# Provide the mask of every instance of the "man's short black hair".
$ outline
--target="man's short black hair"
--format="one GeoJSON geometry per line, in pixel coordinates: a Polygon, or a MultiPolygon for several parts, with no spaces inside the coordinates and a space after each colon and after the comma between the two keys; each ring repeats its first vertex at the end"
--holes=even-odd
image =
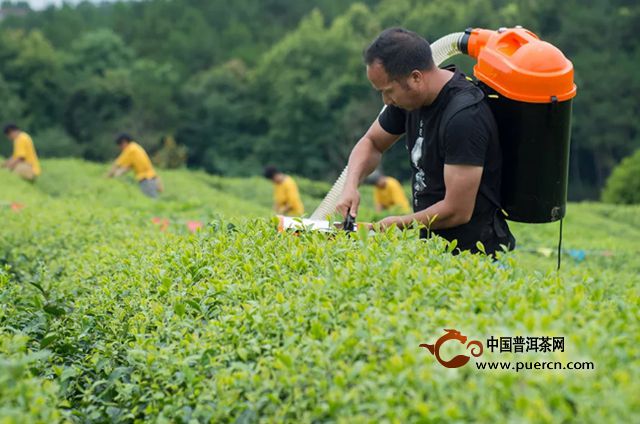
{"type": "Polygon", "coordinates": [[[272,166],[268,166],[264,168],[263,176],[268,179],[273,179],[274,176],[279,173],[279,171],[276,167],[272,166]]]}
{"type": "Polygon", "coordinates": [[[384,30],[371,44],[364,52],[364,60],[367,65],[372,65],[376,60],[380,62],[391,79],[395,79],[409,76],[413,70],[425,71],[433,69],[435,65],[432,54],[430,45],[425,39],[414,32],[399,27],[395,27],[384,30]]]}
{"type": "Polygon", "coordinates": [[[5,125],[4,130],[4,134],[7,135],[11,132],[14,131],[19,130],[19,127],[16,125],[12,123],[5,125]]]}
{"type": "Polygon", "coordinates": [[[124,142],[131,142],[133,139],[130,135],[126,133],[121,133],[116,139],[116,144],[119,145],[123,143],[124,142]]]}

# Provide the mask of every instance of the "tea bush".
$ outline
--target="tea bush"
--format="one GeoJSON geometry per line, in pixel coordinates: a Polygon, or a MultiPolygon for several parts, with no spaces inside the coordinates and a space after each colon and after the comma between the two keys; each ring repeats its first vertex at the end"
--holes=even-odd
{"type": "Polygon", "coordinates": [[[602,194],[602,200],[609,203],[628,204],[640,204],[640,149],[633,154],[622,160],[620,164],[615,168],[609,177],[602,194]]]}
{"type": "Polygon", "coordinates": [[[155,202],[143,197],[134,184],[100,179],[105,166],[66,160],[43,161],[43,178],[35,184],[23,183],[2,170],[0,201],[24,203],[22,210],[0,207],[3,225],[0,253],[0,422],[353,422],[637,422],[640,417],[640,373],[638,223],[638,207],[619,208],[600,204],[571,204],[565,223],[565,247],[586,249],[586,260],[578,261],[566,256],[561,273],[554,272],[555,259],[533,253],[539,247],[554,247],[557,225],[513,225],[521,250],[503,256],[497,263],[478,255],[451,256],[442,240],[419,241],[414,232],[325,236],[317,233],[279,234],[269,218],[268,202],[271,188],[268,181],[224,179],[186,171],[164,172],[167,195],[155,202]],[[594,361],[594,371],[479,371],[472,363],[457,369],[443,368],[419,343],[433,343],[449,327],[484,343],[489,336],[565,336],[565,352],[512,354],[485,353],[480,361],[594,361]],[[194,234],[174,222],[199,217],[207,225],[194,234]],[[172,224],[163,232],[150,218],[168,215],[172,224]]]}

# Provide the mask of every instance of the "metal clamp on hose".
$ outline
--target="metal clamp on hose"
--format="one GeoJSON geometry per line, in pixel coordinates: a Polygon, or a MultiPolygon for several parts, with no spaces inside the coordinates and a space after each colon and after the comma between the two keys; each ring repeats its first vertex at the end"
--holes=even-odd
{"type": "Polygon", "coordinates": [[[461,53],[466,54],[468,54],[468,42],[473,30],[474,29],[470,27],[465,29],[464,33],[460,38],[459,42],[458,43],[458,47],[461,53]]]}

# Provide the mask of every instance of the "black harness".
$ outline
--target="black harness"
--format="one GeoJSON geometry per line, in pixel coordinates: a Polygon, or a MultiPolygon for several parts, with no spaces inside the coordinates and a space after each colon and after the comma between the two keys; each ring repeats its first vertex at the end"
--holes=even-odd
{"type": "MultiPolygon", "coordinates": [[[[496,250],[500,250],[502,245],[506,246],[509,250],[515,249],[515,239],[509,230],[505,220],[506,214],[502,208],[499,200],[494,193],[487,189],[486,185],[480,184],[478,195],[482,195],[494,207],[490,215],[481,217],[475,224],[483,227],[486,226],[493,229],[494,234],[492,246],[484,246],[487,253],[492,253],[496,250]]],[[[444,147],[445,137],[445,132],[447,125],[455,115],[465,109],[478,104],[485,99],[485,92],[473,81],[471,85],[457,93],[447,104],[438,124],[437,136],[439,145],[444,147]]],[[[459,246],[464,249],[477,250],[472,240],[464,240],[464,235],[459,233],[459,246]]],[[[444,235],[451,232],[446,230],[432,231],[437,234],[442,233],[444,235]]],[[[498,134],[497,126],[493,120],[495,134],[498,134]]],[[[424,149],[423,154],[420,160],[422,162],[424,158],[424,149]]],[[[424,166],[423,162],[420,166],[424,166]]]]}

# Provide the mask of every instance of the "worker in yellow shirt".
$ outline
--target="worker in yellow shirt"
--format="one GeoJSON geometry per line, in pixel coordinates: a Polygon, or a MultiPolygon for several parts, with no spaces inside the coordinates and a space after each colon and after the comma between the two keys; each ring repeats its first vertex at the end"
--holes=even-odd
{"type": "Polygon", "coordinates": [[[300,196],[297,185],[291,177],[282,173],[272,166],[265,167],[264,174],[265,178],[272,180],[274,184],[274,210],[279,214],[290,216],[301,216],[304,212],[304,208],[300,196]]]}
{"type": "Polygon", "coordinates": [[[131,169],[133,171],[141,189],[144,194],[152,198],[156,198],[163,189],[162,184],[154,169],[146,151],[127,134],[122,134],[115,140],[121,151],[121,153],[106,176],[111,177],[119,177],[131,169]]]}
{"type": "Polygon", "coordinates": [[[14,124],[7,124],[4,129],[4,133],[13,143],[13,154],[8,160],[4,162],[2,166],[7,168],[26,180],[33,181],[41,174],[41,169],[32,139],[29,135],[14,124]]]}
{"type": "Polygon", "coordinates": [[[379,212],[393,208],[397,208],[401,212],[406,213],[410,212],[410,208],[409,203],[402,187],[398,180],[392,177],[379,174],[375,180],[374,197],[376,212],[379,212]]]}

